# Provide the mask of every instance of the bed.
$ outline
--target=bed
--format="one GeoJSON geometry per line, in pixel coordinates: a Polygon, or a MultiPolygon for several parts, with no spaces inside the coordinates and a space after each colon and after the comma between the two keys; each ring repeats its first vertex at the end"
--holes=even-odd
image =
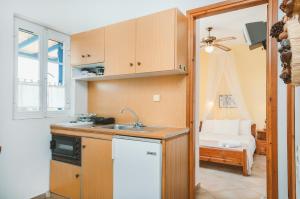
{"type": "Polygon", "coordinates": [[[251,120],[206,120],[200,123],[199,147],[199,157],[200,161],[212,162],[230,165],[238,166],[242,167],[244,177],[245,176],[251,175],[251,170],[253,162],[253,158],[256,147],[255,139],[256,131],[256,124],[251,124],[251,120]]]}

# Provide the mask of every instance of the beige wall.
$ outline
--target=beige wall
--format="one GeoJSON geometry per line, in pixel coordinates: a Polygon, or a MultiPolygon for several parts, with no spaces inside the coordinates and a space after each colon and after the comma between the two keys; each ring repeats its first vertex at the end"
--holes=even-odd
{"type": "MultiPolygon", "coordinates": [[[[237,71],[239,78],[240,84],[246,105],[254,123],[256,123],[258,128],[264,128],[266,116],[266,51],[264,51],[260,48],[250,51],[247,45],[236,45],[232,47],[235,58],[237,71]]],[[[201,50],[200,57],[200,101],[200,119],[202,119],[203,110],[205,103],[206,86],[207,78],[207,73],[208,54],[202,51],[201,50]]],[[[213,117],[216,119],[233,119],[239,117],[238,110],[233,108],[231,109],[220,109],[218,106],[218,96],[215,103],[216,105],[213,110],[213,117]]],[[[231,94],[226,84],[225,79],[222,79],[222,83],[218,91],[218,95],[223,94],[231,94]]]]}
{"type": "MultiPolygon", "coordinates": [[[[111,116],[116,117],[118,122],[125,123],[132,121],[131,116],[127,114],[122,115],[118,112],[124,107],[129,107],[136,111],[140,117],[141,121],[148,125],[158,125],[180,127],[185,127],[186,121],[186,76],[170,76],[132,79],[112,80],[93,82],[89,82],[88,105],[88,111],[96,113],[102,116],[111,116]],[[154,94],[161,94],[161,102],[153,102],[152,98],[154,94]]],[[[260,49],[249,51],[247,46],[243,45],[233,46],[233,52],[236,58],[237,70],[246,104],[254,123],[258,124],[258,128],[263,128],[266,115],[266,53],[260,49]]],[[[200,72],[201,74],[200,95],[200,120],[202,117],[202,110],[204,106],[205,95],[206,91],[207,57],[206,53],[200,53],[201,67],[200,72]]],[[[236,109],[221,109],[216,108],[214,113],[216,118],[235,118],[237,114],[236,109]]],[[[225,82],[220,90],[218,94],[229,94],[225,82]]]]}
{"type": "Polygon", "coordinates": [[[186,121],[186,76],[182,75],[177,76],[154,77],[148,78],[127,79],[119,80],[113,80],[93,82],[89,82],[88,105],[88,110],[101,116],[111,116],[116,117],[117,121],[123,123],[133,122],[130,114],[118,114],[123,107],[129,107],[136,111],[143,123],[147,125],[156,125],[180,127],[185,127],[186,121]],[[156,94],[160,94],[161,98],[161,102],[153,102],[152,97],[156,94]]]}

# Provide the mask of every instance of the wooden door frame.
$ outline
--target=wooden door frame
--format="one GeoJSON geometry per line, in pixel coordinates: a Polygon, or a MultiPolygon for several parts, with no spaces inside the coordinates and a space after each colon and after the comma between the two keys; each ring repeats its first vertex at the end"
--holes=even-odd
{"type": "MultiPolygon", "coordinates": [[[[264,4],[268,4],[268,33],[273,23],[274,24],[278,19],[278,0],[228,0],[226,1],[194,9],[187,11],[188,25],[188,69],[187,92],[187,108],[186,123],[189,129],[190,127],[189,146],[189,177],[190,175],[189,184],[189,199],[195,199],[195,134],[194,130],[195,118],[195,70],[195,64],[196,48],[195,44],[196,28],[196,20],[200,18],[237,10],[264,4]]],[[[267,92],[267,107],[266,109],[267,125],[267,199],[278,199],[278,163],[277,132],[277,98],[278,62],[277,41],[267,36],[267,65],[266,69],[267,75],[267,84],[266,88],[267,92]]]]}
{"type": "Polygon", "coordinates": [[[288,85],[287,88],[287,152],[288,172],[288,195],[289,199],[296,199],[296,175],[295,144],[295,86],[291,85],[288,85]]]}

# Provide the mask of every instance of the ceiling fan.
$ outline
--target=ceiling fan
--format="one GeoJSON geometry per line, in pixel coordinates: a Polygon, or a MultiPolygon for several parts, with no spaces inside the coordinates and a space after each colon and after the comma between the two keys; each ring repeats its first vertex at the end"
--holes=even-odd
{"type": "Polygon", "coordinates": [[[208,53],[212,53],[214,51],[214,47],[216,47],[222,50],[227,51],[231,51],[231,48],[228,47],[218,43],[220,42],[232,40],[234,40],[237,38],[235,37],[226,37],[218,39],[214,36],[211,35],[211,31],[213,30],[213,27],[209,27],[207,28],[208,34],[208,36],[203,38],[202,39],[201,43],[200,48],[202,48],[204,47],[206,52],[208,53]]]}

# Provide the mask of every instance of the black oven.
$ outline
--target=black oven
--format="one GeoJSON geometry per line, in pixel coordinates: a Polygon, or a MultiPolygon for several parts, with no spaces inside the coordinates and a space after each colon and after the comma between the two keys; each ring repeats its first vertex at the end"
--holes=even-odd
{"type": "Polygon", "coordinates": [[[52,134],[52,139],[50,143],[50,147],[52,152],[52,159],[55,160],[73,164],[76,165],[81,165],[81,137],[72,136],[58,135],[52,134]]]}

